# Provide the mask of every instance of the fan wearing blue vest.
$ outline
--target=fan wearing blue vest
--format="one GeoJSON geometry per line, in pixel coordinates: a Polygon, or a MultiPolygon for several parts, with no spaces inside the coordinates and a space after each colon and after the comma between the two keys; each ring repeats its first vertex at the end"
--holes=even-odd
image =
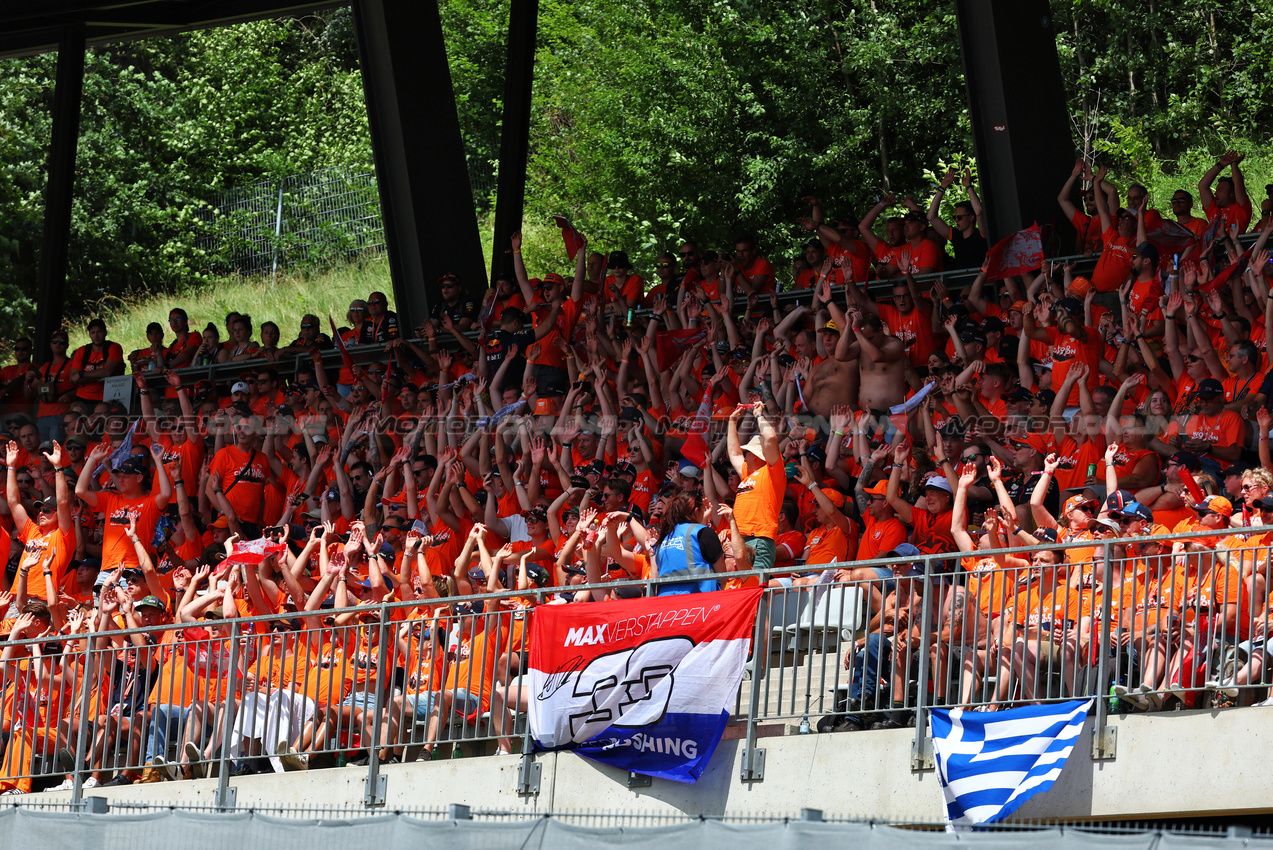
{"type": "Polygon", "coordinates": [[[724,548],[715,531],[700,521],[704,518],[704,505],[700,494],[681,494],[667,501],[659,523],[659,541],[654,548],[654,559],[659,579],[683,578],[687,581],[658,585],[657,596],[716,591],[720,586],[714,575],[725,571],[724,548]]]}

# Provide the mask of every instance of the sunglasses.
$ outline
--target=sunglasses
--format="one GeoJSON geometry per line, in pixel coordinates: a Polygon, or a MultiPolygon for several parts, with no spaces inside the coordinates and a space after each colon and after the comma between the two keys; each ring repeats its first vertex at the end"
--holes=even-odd
{"type": "MultiPolygon", "coordinates": [[[[383,300],[378,300],[374,299],[368,301],[369,306],[378,306],[387,304],[387,301],[383,300]]],[[[450,284],[453,285],[458,285],[456,284],[450,284]]]]}
{"type": "Polygon", "coordinates": [[[39,502],[35,507],[37,514],[52,513],[56,513],[58,507],[54,506],[49,506],[39,502]]]}
{"type": "Polygon", "coordinates": [[[669,263],[656,263],[656,268],[671,268],[673,264],[669,263]]]}
{"type": "Polygon", "coordinates": [[[68,341],[59,339],[55,339],[50,341],[50,345],[60,345],[64,346],[68,345],[68,341]]]}
{"type": "Polygon", "coordinates": [[[301,323],[300,328],[303,329],[310,329],[314,327],[314,324],[310,323],[301,323]]]}
{"type": "Polygon", "coordinates": [[[1194,363],[1199,362],[1203,360],[1203,358],[1195,355],[1189,354],[1190,355],[1185,355],[1184,359],[1190,363],[1194,363]]]}

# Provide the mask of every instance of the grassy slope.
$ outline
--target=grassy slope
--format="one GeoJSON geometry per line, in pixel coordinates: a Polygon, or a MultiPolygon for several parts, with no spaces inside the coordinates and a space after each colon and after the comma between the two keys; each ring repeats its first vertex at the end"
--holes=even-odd
{"type": "MultiPolygon", "coordinates": [[[[107,324],[110,339],[121,344],[126,354],[146,345],[145,332],[148,322],[158,322],[164,327],[166,340],[172,340],[166,317],[172,307],[182,307],[189,313],[191,330],[201,330],[210,321],[217,323],[224,341],[227,337],[223,320],[231,310],[250,314],[254,325],[254,338],[259,341],[259,326],[269,319],[279,324],[283,346],[296,337],[301,315],[311,312],[325,319],[329,312],[341,325],[351,300],[366,297],[373,290],[385,291],[392,310],[393,294],[387,261],[381,258],[354,265],[339,267],[314,276],[280,275],[275,282],[227,278],[175,295],[146,296],[133,300],[121,300],[101,310],[100,314],[107,324]]],[[[84,326],[93,312],[69,329],[72,349],[89,342],[84,326]]]]}

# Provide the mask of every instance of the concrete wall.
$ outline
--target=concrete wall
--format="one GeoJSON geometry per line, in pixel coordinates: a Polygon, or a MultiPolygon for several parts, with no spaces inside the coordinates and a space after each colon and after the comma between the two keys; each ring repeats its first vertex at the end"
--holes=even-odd
{"type": "MultiPolygon", "coordinates": [[[[604,810],[703,814],[746,813],[796,814],[802,806],[822,809],[829,815],[934,822],[942,818],[941,794],[935,772],[910,770],[913,730],[886,731],[765,737],[758,742],[766,751],[764,780],[750,783],[739,781],[743,742],[724,739],[707,770],[695,786],[655,779],[649,788],[628,789],[626,774],[567,753],[540,755],[541,789],[537,796],[521,797],[516,794],[520,756],[483,757],[386,766],[388,808],[444,808],[452,802],[479,808],[535,813],[604,810]]],[[[1028,801],[1017,813],[1019,819],[1105,820],[1273,811],[1273,796],[1265,773],[1273,755],[1272,708],[1256,707],[1218,712],[1193,712],[1113,717],[1110,723],[1118,729],[1116,759],[1093,762],[1090,750],[1090,723],[1054,788],[1028,801]]],[[[234,779],[238,806],[361,806],[367,769],[350,767],[234,779]]],[[[215,779],[92,790],[91,794],[121,800],[213,804],[215,779]]],[[[65,792],[40,797],[68,797],[65,792]]]]}

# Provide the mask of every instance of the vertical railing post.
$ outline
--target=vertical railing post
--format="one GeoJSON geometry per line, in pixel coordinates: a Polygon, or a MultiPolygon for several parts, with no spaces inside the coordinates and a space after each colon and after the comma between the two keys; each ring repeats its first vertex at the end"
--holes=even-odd
{"type": "MultiPolygon", "coordinates": [[[[740,774],[742,781],[757,781],[763,779],[764,771],[764,750],[756,747],[756,727],[758,708],[761,690],[761,680],[767,668],[768,660],[767,630],[763,627],[767,623],[772,594],[767,590],[762,593],[761,601],[757,608],[756,620],[753,632],[751,688],[746,725],[746,733],[740,774]]],[[[762,580],[762,587],[767,583],[762,580]]]]}
{"type": "Polygon", "coordinates": [[[229,756],[233,722],[240,709],[235,709],[235,697],[239,690],[240,679],[238,669],[239,656],[240,626],[238,619],[234,618],[231,623],[229,664],[222,677],[226,687],[224,707],[222,737],[218,768],[218,784],[216,792],[216,807],[221,811],[231,810],[235,807],[234,790],[230,788],[229,783],[231,762],[229,756]]]}
{"type": "Polygon", "coordinates": [[[1097,759],[1107,757],[1105,742],[1105,730],[1108,708],[1108,695],[1106,684],[1110,644],[1112,568],[1111,542],[1106,541],[1103,546],[1103,556],[1102,579],[1104,591],[1102,595],[1098,651],[1097,680],[1095,687],[1096,709],[1094,719],[1092,746],[1092,758],[1097,759]]]}
{"type": "Polygon", "coordinates": [[[388,694],[386,677],[387,657],[391,651],[396,650],[396,636],[391,648],[387,643],[388,611],[386,605],[382,602],[380,608],[380,618],[378,640],[378,653],[376,686],[377,692],[374,696],[374,722],[368,754],[368,773],[365,782],[364,804],[368,807],[384,806],[385,802],[381,777],[379,773],[379,751],[381,743],[380,733],[383,709],[383,697],[388,694]]]}
{"type": "Polygon", "coordinates": [[[87,728],[89,711],[90,691],[95,678],[94,671],[95,658],[93,652],[94,634],[93,619],[89,617],[89,629],[85,635],[85,662],[84,673],[82,677],[78,727],[73,768],[73,784],[71,802],[72,809],[77,809],[82,805],[84,772],[88,732],[87,728]]]}
{"type": "MultiPolygon", "coordinates": [[[[921,612],[921,642],[915,715],[916,719],[912,755],[913,768],[920,766],[926,727],[928,682],[930,677],[930,662],[929,643],[932,631],[932,619],[931,614],[933,606],[932,555],[926,555],[924,559],[923,592],[923,604],[921,612]]],[[[898,652],[896,645],[892,652],[898,652]]]]}
{"type": "Polygon", "coordinates": [[[277,196],[276,217],[275,234],[272,249],[272,263],[271,284],[275,284],[279,260],[279,249],[283,216],[284,189],[286,178],[282,178],[279,182],[277,196]]]}

